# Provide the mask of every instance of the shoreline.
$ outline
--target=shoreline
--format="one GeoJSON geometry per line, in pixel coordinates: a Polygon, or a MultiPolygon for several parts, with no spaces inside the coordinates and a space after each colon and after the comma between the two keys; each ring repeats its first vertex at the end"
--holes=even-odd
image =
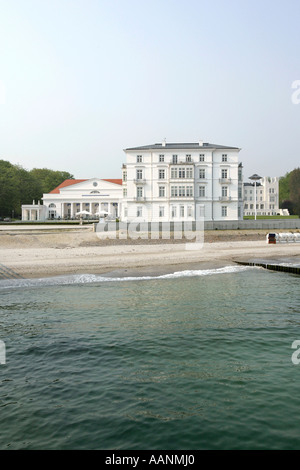
{"type": "Polygon", "coordinates": [[[188,250],[184,240],[108,240],[100,240],[92,230],[61,231],[57,233],[49,230],[29,230],[25,232],[7,229],[0,232],[0,279],[28,278],[40,278],[78,274],[103,274],[116,277],[125,276],[132,276],[160,274],[169,274],[177,271],[218,268],[233,265],[238,261],[246,262],[256,260],[281,260],[288,259],[300,263],[300,243],[295,243],[270,245],[266,243],[266,230],[233,231],[205,231],[203,247],[190,241],[188,250]]]}
{"type": "Polygon", "coordinates": [[[218,268],[231,265],[236,265],[236,261],[269,260],[287,260],[299,263],[300,257],[300,244],[270,245],[258,240],[259,241],[240,241],[204,243],[202,249],[196,250],[186,250],[184,244],[173,244],[169,243],[156,245],[144,244],[97,246],[71,246],[63,248],[50,246],[28,247],[13,246],[4,248],[0,245],[0,279],[11,278],[41,278],[77,274],[106,274],[114,277],[121,276],[138,276],[142,273],[146,275],[156,273],[167,274],[177,271],[218,268]]]}

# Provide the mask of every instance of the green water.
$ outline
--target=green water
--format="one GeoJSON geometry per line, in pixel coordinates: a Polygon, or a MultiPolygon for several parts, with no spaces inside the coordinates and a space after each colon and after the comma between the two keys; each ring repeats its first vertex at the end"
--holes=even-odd
{"type": "Polygon", "coordinates": [[[144,450],[251,449],[300,449],[300,366],[292,363],[292,342],[300,338],[300,310],[299,277],[252,268],[240,268],[234,270],[188,273],[171,277],[133,280],[109,280],[94,276],[79,276],[41,281],[0,281],[0,338],[6,345],[6,364],[0,365],[0,449],[85,449],[144,450]]]}

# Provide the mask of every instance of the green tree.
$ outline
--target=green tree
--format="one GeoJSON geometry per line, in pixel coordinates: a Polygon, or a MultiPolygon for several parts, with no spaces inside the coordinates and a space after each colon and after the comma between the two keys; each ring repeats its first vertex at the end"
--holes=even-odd
{"type": "Polygon", "coordinates": [[[279,204],[282,209],[282,203],[287,200],[289,200],[290,196],[289,189],[289,185],[290,173],[286,173],[286,175],[285,176],[280,178],[279,181],[279,204]]]}
{"type": "Polygon", "coordinates": [[[293,170],[290,174],[289,182],[290,198],[293,203],[293,206],[294,214],[300,215],[300,168],[298,168],[293,170]]]}
{"type": "Polygon", "coordinates": [[[279,181],[279,202],[280,208],[288,208],[290,213],[294,215],[300,215],[300,168],[297,168],[288,173],[283,177],[279,181]]]}
{"type": "Polygon", "coordinates": [[[64,171],[57,171],[44,168],[41,169],[35,168],[30,171],[31,175],[39,182],[41,186],[42,194],[48,193],[60,184],[67,179],[72,179],[75,177],[68,172],[64,171]]]}
{"type": "Polygon", "coordinates": [[[41,169],[34,169],[29,171],[18,165],[14,165],[9,162],[4,160],[0,160],[0,216],[3,217],[7,216],[11,217],[13,216],[17,217],[21,215],[21,208],[22,204],[30,204],[35,201],[41,200],[44,193],[48,193],[60,184],[66,179],[73,179],[73,175],[68,172],[50,170],[45,168],[41,169]]]}

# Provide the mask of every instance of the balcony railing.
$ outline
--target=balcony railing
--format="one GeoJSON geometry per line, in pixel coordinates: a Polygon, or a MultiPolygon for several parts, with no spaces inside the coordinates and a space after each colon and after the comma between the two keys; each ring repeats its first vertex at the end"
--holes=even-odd
{"type": "Polygon", "coordinates": [[[139,184],[142,185],[146,184],[146,179],[135,179],[133,180],[135,184],[139,184]]]}
{"type": "Polygon", "coordinates": [[[146,197],[142,196],[136,196],[134,199],[134,201],[139,202],[144,202],[146,201],[146,197]]]}
{"type": "Polygon", "coordinates": [[[231,178],[220,178],[219,181],[220,184],[231,184],[232,181],[231,178]]]}
{"type": "Polygon", "coordinates": [[[220,196],[219,199],[220,201],[225,202],[229,202],[233,199],[229,196],[220,196]]]}

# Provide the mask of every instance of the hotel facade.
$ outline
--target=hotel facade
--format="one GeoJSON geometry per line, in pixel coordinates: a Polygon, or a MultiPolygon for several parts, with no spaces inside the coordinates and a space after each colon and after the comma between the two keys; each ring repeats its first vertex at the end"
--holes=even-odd
{"type": "Polygon", "coordinates": [[[67,180],[47,194],[43,194],[43,203],[22,206],[22,220],[74,219],[81,213],[85,213],[89,216],[96,217],[105,212],[111,219],[118,219],[124,222],[173,222],[202,220],[207,221],[224,221],[241,220],[243,216],[243,182],[242,165],[239,161],[239,148],[200,142],[194,143],[161,143],[125,149],[126,161],[122,169],[122,179],[102,179],[96,178],[81,180],[67,180]]]}
{"type": "Polygon", "coordinates": [[[123,166],[123,194],[121,220],[129,222],[133,220],[139,221],[158,222],[195,221],[203,218],[208,221],[238,220],[243,218],[243,183],[242,166],[239,162],[239,148],[205,143],[201,141],[197,143],[163,143],[125,149],[126,162],[123,166]]]}

